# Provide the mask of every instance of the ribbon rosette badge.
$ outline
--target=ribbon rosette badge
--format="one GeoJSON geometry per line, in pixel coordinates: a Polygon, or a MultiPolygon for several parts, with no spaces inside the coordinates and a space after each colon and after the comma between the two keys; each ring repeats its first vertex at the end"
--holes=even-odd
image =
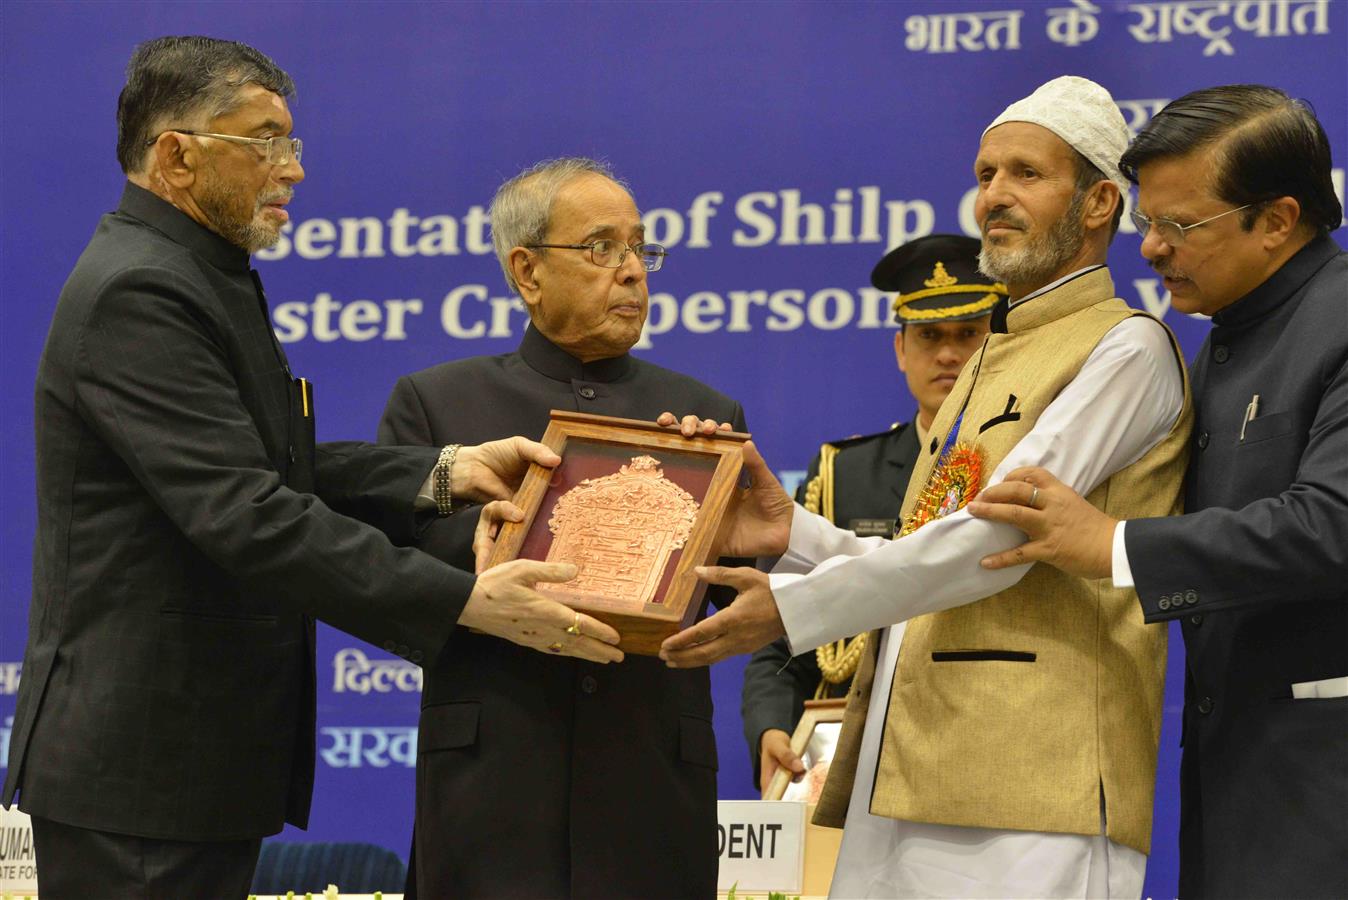
{"type": "Polygon", "coordinates": [[[929,522],[946,516],[962,508],[978,494],[981,482],[982,457],[977,446],[961,442],[955,444],[945,453],[930,477],[907,520],[900,531],[900,536],[910,534],[929,522]]]}

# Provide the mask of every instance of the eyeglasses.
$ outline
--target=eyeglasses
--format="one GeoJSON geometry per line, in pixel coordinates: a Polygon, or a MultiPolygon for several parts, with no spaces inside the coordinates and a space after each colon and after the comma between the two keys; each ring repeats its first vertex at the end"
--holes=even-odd
{"type": "Polygon", "coordinates": [[[591,261],[598,266],[617,269],[622,266],[629,252],[636,253],[643,268],[648,272],[654,272],[660,269],[667,254],[665,247],[659,244],[639,242],[634,245],[628,245],[621,241],[610,239],[603,239],[587,244],[537,244],[523,245],[528,249],[539,249],[543,248],[589,250],[591,261]]]}
{"type": "Polygon", "coordinates": [[[1144,239],[1151,229],[1155,227],[1158,238],[1173,248],[1182,244],[1188,231],[1231,214],[1248,208],[1257,204],[1247,204],[1240,207],[1231,209],[1190,225],[1181,225],[1171,220],[1161,218],[1151,219],[1135,209],[1130,213],[1130,217],[1135,226],[1140,237],[1144,239]]]}
{"type": "MultiPolygon", "coordinates": [[[[292,158],[297,162],[301,161],[303,143],[301,139],[286,137],[273,137],[264,139],[180,129],[170,129],[163,133],[171,132],[180,134],[218,139],[241,144],[265,145],[265,159],[269,164],[278,166],[287,164],[292,158]]],[[[146,142],[147,147],[152,145],[158,140],[158,136],[146,142]]]]}

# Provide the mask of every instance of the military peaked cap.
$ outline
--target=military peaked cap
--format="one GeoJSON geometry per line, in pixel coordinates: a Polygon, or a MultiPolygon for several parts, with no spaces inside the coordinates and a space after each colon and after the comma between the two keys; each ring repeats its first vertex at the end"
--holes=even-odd
{"type": "Polygon", "coordinates": [[[978,271],[977,257],[982,244],[976,239],[958,235],[936,234],[917,239],[892,250],[876,265],[871,275],[872,285],[881,290],[898,292],[893,311],[901,324],[936,321],[959,321],[988,315],[999,299],[1007,294],[1007,286],[992,281],[978,271]]]}

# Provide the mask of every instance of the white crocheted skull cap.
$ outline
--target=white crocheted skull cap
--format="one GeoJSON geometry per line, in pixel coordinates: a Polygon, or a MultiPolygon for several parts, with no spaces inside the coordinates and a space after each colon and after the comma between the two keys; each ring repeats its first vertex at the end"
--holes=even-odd
{"type": "Polygon", "coordinates": [[[1123,117],[1108,91],[1099,84],[1080,76],[1061,76],[1045,83],[1028,96],[1009,105],[985,130],[983,134],[1006,122],[1028,122],[1048,129],[1067,143],[1098,168],[1126,194],[1130,185],[1120,171],[1118,163],[1129,143],[1129,134],[1123,117]]]}

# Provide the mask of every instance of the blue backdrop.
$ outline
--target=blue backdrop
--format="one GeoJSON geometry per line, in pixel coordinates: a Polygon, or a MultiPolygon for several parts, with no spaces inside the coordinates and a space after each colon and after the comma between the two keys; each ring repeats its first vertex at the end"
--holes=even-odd
{"type": "MultiPolygon", "coordinates": [[[[1005,105],[1056,74],[1085,74],[1109,87],[1134,130],[1171,98],[1204,85],[1252,81],[1274,84],[1315,104],[1340,163],[1348,150],[1348,17],[1342,4],[1315,0],[1145,2],[669,3],[7,3],[0,5],[3,341],[3,464],[0,468],[0,745],[7,745],[25,637],[34,520],[31,385],[56,295],[100,214],[115,207],[122,182],[114,157],[115,101],[133,45],[164,33],[202,33],[246,41],[274,57],[300,85],[292,107],[309,177],[297,192],[285,241],[258,261],[293,368],[318,384],[319,439],[370,438],[397,376],[447,359],[512,350],[527,320],[505,287],[491,252],[484,209],[499,181],[543,157],[578,154],[605,158],[632,182],[651,237],[672,248],[667,267],[651,279],[652,311],[639,354],[693,374],[741,400],[760,446],[787,482],[798,477],[820,442],[910,418],[914,407],[894,366],[887,298],[868,287],[869,269],[889,247],[932,231],[973,232],[971,165],[981,130],[1005,105]]],[[[287,839],[371,839],[406,854],[410,832],[419,672],[334,630],[320,632],[319,763],[312,828],[287,839]]],[[[1183,646],[1173,632],[1148,895],[1173,897],[1176,867],[1178,731],[1183,646]]],[[[1172,313],[1126,218],[1110,258],[1122,296],[1165,317],[1192,357],[1207,330],[1206,322],[1172,313]]],[[[723,798],[754,795],[738,715],[742,659],[713,670],[723,798]]]]}

